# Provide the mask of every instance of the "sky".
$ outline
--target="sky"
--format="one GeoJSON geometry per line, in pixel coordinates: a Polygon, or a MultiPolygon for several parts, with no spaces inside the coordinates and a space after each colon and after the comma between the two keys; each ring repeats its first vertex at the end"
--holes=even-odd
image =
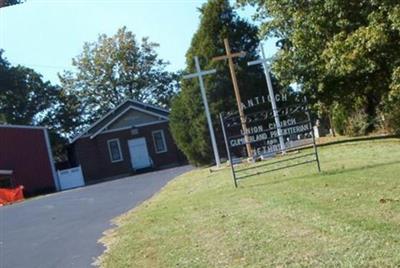
{"type": "MultiPolygon", "coordinates": [[[[168,68],[172,72],[185,68],[185,54],[190,45],[192,37],[199,25],[199,15],[198,8],[207,1],[203,0],[81,0],[27,0],[25,3],[0,9],[0,49],[5,50],[4,55],[12,65],[20,64],[31,68],[43,75],[44,80],[50,80],[54,85],[59,83],[57,73],[61,73],[65,70],[73,70],[72,59],[81,53],[84,42],[95,42],[99,34],[106,34],[110,36],[116,33],[118,28],[125,26],[136,35],[137,39],[148,36],[150,41],[161,44],[157,50],[161,59],[171,62],[168,68]]],[[[265,47],[267,56],[272,56],[277,50],[274,40],[266,40],[265,47]]],[[[247,8],[238,12],[241,16],[251,20],[251,16],[254,12],[254,8],[247,8]]]]}

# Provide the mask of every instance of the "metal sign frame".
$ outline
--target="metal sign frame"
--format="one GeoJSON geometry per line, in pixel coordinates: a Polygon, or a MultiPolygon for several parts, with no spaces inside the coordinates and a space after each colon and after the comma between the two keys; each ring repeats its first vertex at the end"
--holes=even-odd
{"type": "MultiPolygon", "coordinates": [[[[278,113],[285,113],[288,115],[294,114],[296,112],[304,112],[306,119],[298,123],[281,127],[283,132],[288,128],[300,125],[305,126],[309,126],[307,130],[289,134],[291,135],[311,134],[311,143],[304,143],[299,145],[287,146],[284,151],[280,149],[273,151],[266,162],[266,163],[255,164],[253,163],[246,167],[242,167],[237,163],[243,163],[242,159],[238,160],[233,158],[233,150],[238,147],[256,144],[258,141],[249,141],[247,138],[242,144],[234,146],[231,145],[231,140],[243,137],[246,133],[231,135],[226,131],[232,127],[236,127],[242,122],[232,123],[232,118],[237,118],[241,116],[236,113],[220,113],[220,119],[226,148],[235,187],[238,188],[238,181],[250,177],[266,173],[288,168],[315,162],[317,163],[318,172],[321,171],[317,147],[315,140],[314,131],[310,114],[307,102],[305,102],[292,105],[278,109],[278,113]],[[312,145],[314,152],[291,155],[291,151],[297,151],[301,149],[307,148],[312,145]],[[282,157],[276,161],[271,162],[270,160],[275,159],[278,154],[282,157]],[[286,163],[282,167],[280,163],[286,163]],[[262,170],[259,168],[265,168],[262,170]]],[[[266,121],[269,114],[272,114],[272,110],[263,110],[246,115],[245,121],[252,123],[266,121]],[[265,115],[265,119],[263,119],[263,114],[265,115]]],[[[263,140],[263,142],[274,139],[279,139],[283,136],[288,136],[288,134],[279,133],[277,137],[272,137],[263,140]]],[[[273,128],[268,128],[258,133],[270,133],[273,131],[278,131],[276,126],[273,128]]],[[[262,155],[254,155],[253,158],[262,158],[262,155]]],[[[308,141],[305,139],[298,139],[298,141],[308,141]]]]}

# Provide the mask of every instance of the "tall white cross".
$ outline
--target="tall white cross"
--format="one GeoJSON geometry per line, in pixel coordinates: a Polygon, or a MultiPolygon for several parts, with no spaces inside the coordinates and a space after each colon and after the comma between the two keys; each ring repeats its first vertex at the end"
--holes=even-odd
{"type": "Polygon", "coordinates": [[[201,70],[198,57],[196,56],[194,57],[195,63],[196,72],[188,75],[183,76],[184,79],[196,78],[197,77],[199,81],[201,91],[201,95],[203,100],[204,105],[208,124],[210,133],[213,150],[216,164],[219,168],[221,164],[214,131],[212,123],[208,104],[206,96],[204,83],[203,80],[203,76],[216,73],[215,69],[203,71],[201,70]]]}
{"type": "Polygon", "coordinates": [[[248,61],[248,66],[259,64],[262,64],[267,83],[268,91],[270,96],[275,122],[277,129],[281,151],[285,152],[286,149],[282,133],[281,125],[280,121],[277,107],[274,93],[271,79],[269,71],[270,69],[267,63],[269,61],[268,60],[265,56],[264,49],[262,43],[260,43],[259,47],[261,54],[261,58],[257,60],[249,62],[248,61]]]}

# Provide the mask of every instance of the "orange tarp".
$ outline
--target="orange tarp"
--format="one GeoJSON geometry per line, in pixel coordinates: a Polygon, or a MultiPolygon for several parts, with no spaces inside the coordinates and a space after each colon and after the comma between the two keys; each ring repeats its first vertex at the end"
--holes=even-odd
{"type": "Polygon", "coordinates": [[[19,186],[19,187],[12,189],[10,189],[0,188],[0,206],[7,204],[9,204],[24,199],[23,192],[23,186],[19,186]]]}

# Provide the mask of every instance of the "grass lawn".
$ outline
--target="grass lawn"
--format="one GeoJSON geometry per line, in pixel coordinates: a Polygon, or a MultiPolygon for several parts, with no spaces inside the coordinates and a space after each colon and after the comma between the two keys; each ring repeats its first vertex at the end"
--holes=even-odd
{"type": "Polygon", "coordinates": [[[116,219],[118,227],[107,234],[102,240],[109,248],[100,260],[102,267],[284,267],[288,266],[299,267],[331,267],[335,266],[356,267],[400,267],[400,139],[387,139],[344,143],[319,148],[322,172],[318,173],[315,163],[253,177],[240,181],[238,190],[234,188],[229,167],[211,174],[208,169],[198,169],[183,175],[170,183],[157,195],[134,210],[116,219]]]}

